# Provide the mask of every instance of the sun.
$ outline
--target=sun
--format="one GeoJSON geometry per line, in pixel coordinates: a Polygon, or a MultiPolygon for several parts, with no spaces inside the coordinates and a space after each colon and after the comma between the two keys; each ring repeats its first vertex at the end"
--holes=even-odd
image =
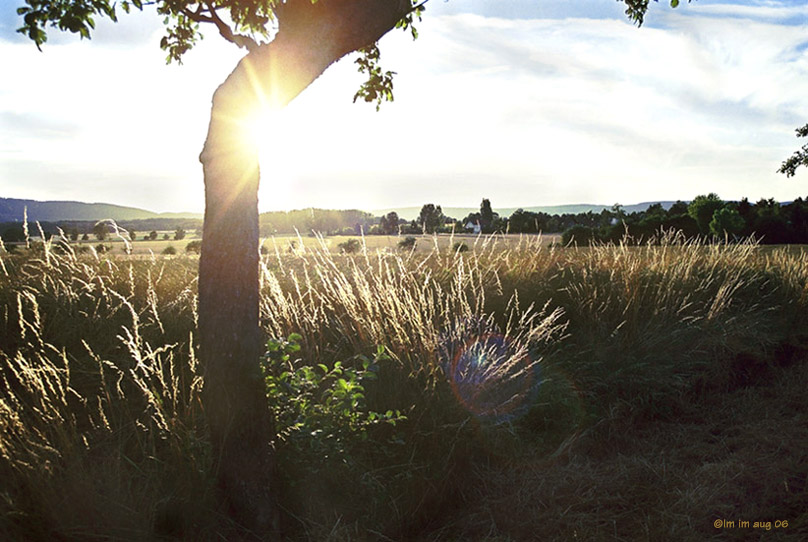
{"type": "Polygon", "coordinates": [[[300,190],[297,172],[306,159],[304,140],[299,128],[299,124],[295,122],[292,114],[285,108],[278,110],[266,109],[255,115],[253,119],[248,123],[247,132],[251,144],[257,148],[261,175],[259,192],[260,206],[262,210],[287,210],[304,206],[305,194],[300,190]]]}

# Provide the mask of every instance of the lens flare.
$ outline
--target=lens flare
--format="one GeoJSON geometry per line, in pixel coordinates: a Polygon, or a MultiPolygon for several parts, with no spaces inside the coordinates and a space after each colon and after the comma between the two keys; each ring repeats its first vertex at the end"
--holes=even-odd
{"type": "Polygon", "coordinates": [[[539,363],[531,358],[529,350],[522,342],[509,338],[493,329],[489,321],[472,319],[463,322],[446,334],[442,343],[443,368],[454,395],[464,407],[482,421],[498,424],[512,421],[526,413],[532,405],[541,382],[539,363]]]}

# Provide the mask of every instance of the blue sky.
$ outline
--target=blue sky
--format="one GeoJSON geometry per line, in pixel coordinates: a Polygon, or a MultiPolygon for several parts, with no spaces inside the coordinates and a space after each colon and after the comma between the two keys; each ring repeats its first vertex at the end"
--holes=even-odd
{"type": "MultiPolygon", "coordinates": [[[[639,30],[624,19],[623,5],[613,0],[430,0],[416,42],[403,32],[391,33],[381,41],[384,68],[396,71],[395,101],[376,113],[371,106],[350,103],[361,80],[350,57],[336,64],[259,133],[266,151],[262,156],[261,210],[317,207],[370,209],[435,203],[447,206],[475,206],[486,196],[495,207],[687,199],[713,191],[727,199],[772,197],[783,200],[808,196],[808,172],[788,179],[774,171],[801,144],[793,130],[808,122],[808,5],[794,1],[745,2],[697,1],[671,10],[666,3],[652,4],[645,25],[639,30]]],[[[236,64],[241,52],[212,34],[187,56],[183,66],[166,66],[159,45],[162,21],[151,12],[122,17],[120,24],[100,23],[92,42],[52,32],[42,54],[14,30],[18,25],[14,0],[2,0],[0,10],[0,197],[111,202],[162,211],[202,211],[203,199],[201,168],[197,160],[205,135],[211,94],[236,64]]]]}

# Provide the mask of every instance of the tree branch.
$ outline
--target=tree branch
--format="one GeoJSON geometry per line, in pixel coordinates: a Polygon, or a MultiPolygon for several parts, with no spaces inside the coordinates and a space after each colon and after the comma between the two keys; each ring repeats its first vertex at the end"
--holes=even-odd
{"type": "Polygon", "coordinates": [[[415,5],[411,8],[409,12],[414,12],[418,10],[423,9],[424,9],[425,4],[430,0],[424,0],[419,4],[415,5]]]}
{"type": "MultiPolygon", "coordinates": [[[[806,144],[785,161],[782,164],[780,168],[777,172],[785,174],[788,177],[792,177],[796,174],[796,170],[800,167],[808,167],[808,144],[806,144]]],[[[796,130],[797,137],[808,137],[808,123],[806,125],[796,130]]]]}
{"type": "Polygon", "coordinates": [[[192,11],[186,8],[181,9],[181,13],[193,21],[199,23],[211,23],[215,25],[223,38],[241,48],[245,48],[250,52],[258,48],[259,44],[252,38],[248,36],[234,33],[232,29],[220,18],[216,12],[216,8],[212,6],[210,2],[205,2],[209,16],[203,14],[203,6],[201,2],[196,11],[192,11]]]}

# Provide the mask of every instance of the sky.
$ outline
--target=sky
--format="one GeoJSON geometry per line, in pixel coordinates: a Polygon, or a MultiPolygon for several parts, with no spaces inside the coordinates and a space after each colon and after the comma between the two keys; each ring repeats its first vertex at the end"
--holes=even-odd
{"type": "MultiPolygon", "coordinates": [[[[445,207],[477,207],[485,197],[497,208],[584,203],[608,204],[683,199],[713,191],[726,200],[772,198],[784,201],[808,196],[808,169],[790,179],[775,171],[802,143],[794,130],[808,122],[808,4],[794,0],[747,2],[700,0],[671,9],[667,2],[653,3],[641,29],[626,20],[623,4],[610,0],[429,0],[415,42],[408,33],[393,31],[380,41],[383,68],[396,72],[393,102],[380,108],[351,101],[362,80],[351,55],[334,65],[258,133],[263,150],[260,211],[313,207],[375,209],[439,204],[445,207]]],[[[22,24],[14,10],[23,0],[1,0],[0,5],[0,197],[115,203],[161,212],[202,212],[204,204],[202,172],[198,159],[207,128],[212,94],[244,53],[212,32],[185,57],[183,65],[167,65],[158,41],[163,34],[161,18],[151,11],[120,16],[118,24],[99,20],[91,41],[51,31],[42,52],[14,30],[22,24]]]]}

